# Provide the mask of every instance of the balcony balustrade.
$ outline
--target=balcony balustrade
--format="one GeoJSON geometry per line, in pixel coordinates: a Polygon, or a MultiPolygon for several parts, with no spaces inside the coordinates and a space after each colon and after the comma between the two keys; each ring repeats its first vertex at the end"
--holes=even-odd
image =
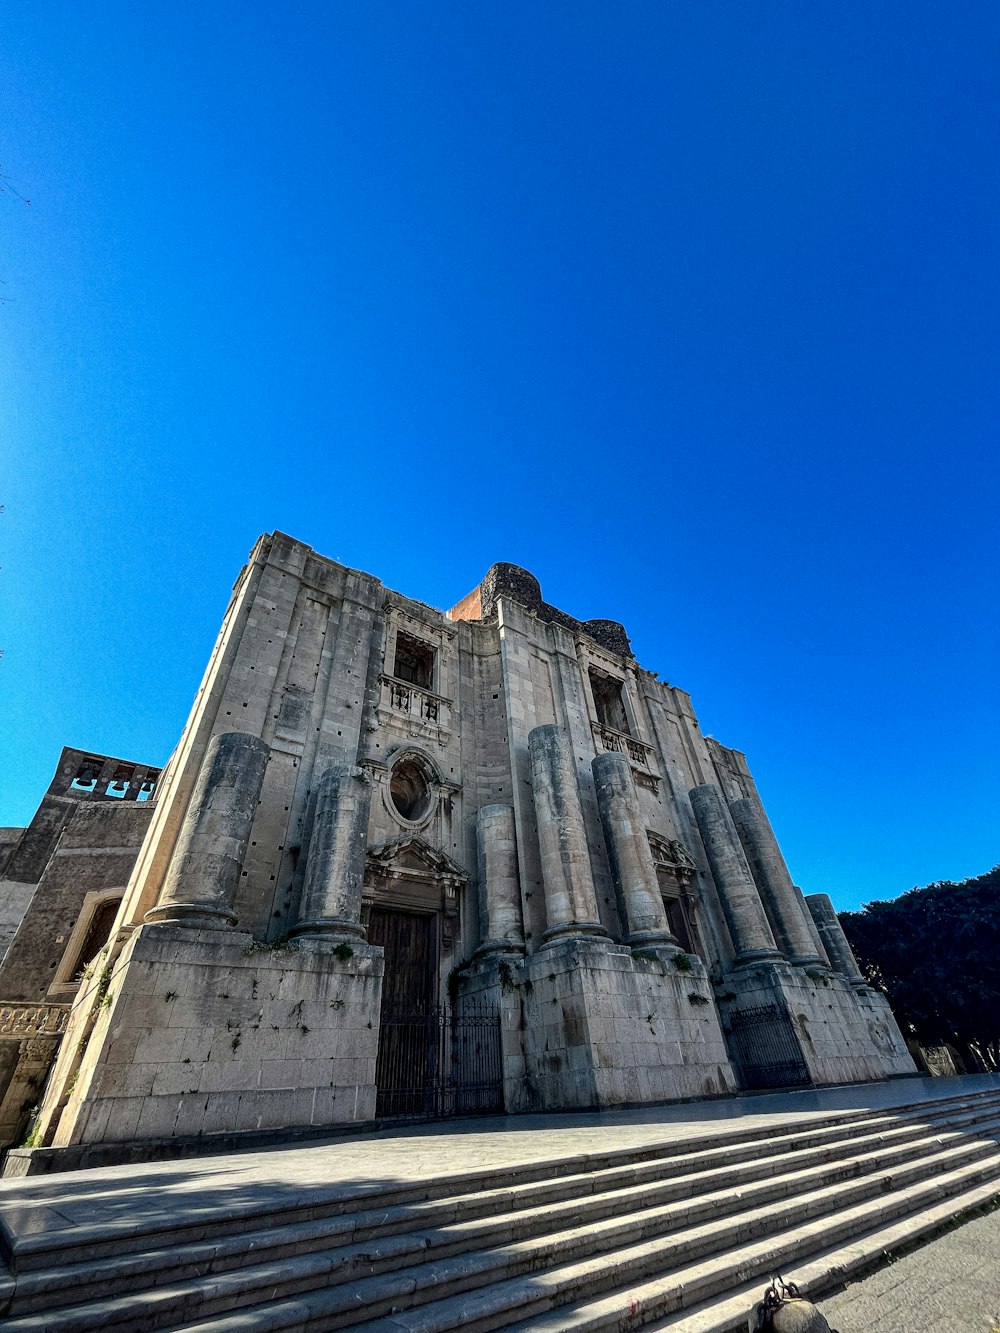
{"type": "Polygon", "coordinates": [[[450,716],[451,700],[422,687],[395,677],[383,675],[381,681],[380,714],[384,722],[394,718],[405,718],[410,722],[431,730],[441,739],[450,733],[450,716]]]}
{"type": "Polygon", "coordinates": [[[652,761],[653,747],[627,733],[621,732],[600,723],[592,723],[593,731],[599,746],[605,751],[610,751],[624,754],[629,759],[635,779],[640,784],[656,792],[659,782],[659,776],[656,772],[652,761]]]}

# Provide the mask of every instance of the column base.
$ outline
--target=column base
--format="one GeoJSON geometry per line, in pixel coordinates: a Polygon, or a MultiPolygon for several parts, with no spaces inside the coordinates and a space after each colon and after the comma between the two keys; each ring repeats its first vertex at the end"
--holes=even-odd
{"type": "Polygon", "coordinates": [[[883,996],[853,990],[844,977],[821,968],[807,970],[780,960],[735,969],[725,977],[727,992],[718,998],[723,1001],[727,1027],[733,1041],[735,1062],[742,1065],[743,1085],[749,1088],[776,1087],[795,1083],[818,1086],[872,1081],[912,1072],[912,1062],[883,996]],[[786,1067],[787,1079],[780,1078],[778,1069],[786,1067]]]}
{"type": "Polygon", "coordinates": [[[472,955],[472,959],[477,960],[506,957],[515,960],[521,959],[525,953],[525,946],[523,942],[507,941],[495,939],[485,941],[479,945],[472,955]]]}
{"type": "Polygon", "coordinates": [[[299,921],[289,930],[289,938],[312,938],[335,941],[340,940],[349,940],[366,941],[367,935],[366,928],[358,922],[343,918],[325,917],[299,921]]]}
{"type": "Polygon", "coordinates": [[[200,931],[163,924],[138,929],[121,955],[104,1002],[94,1006],[99,982],[95,977],[81,1015],[81,1036],[87,1038],[88,1011],[96,1015],[88,1040],[72,1043],[77,1069],[64,1065],[62,1086],[51,1085],[47,1098],[53,1146],[110,1141],[130,1141],[367,1121],[373,1119],[383,963],[382,950],[360,944],[341,953],[322,942],[304,940],[298,947],[273,950],[247,933],[200,931]]]}
{"type": "Polygon", "coordinates": [[[526,958],[512,977],[504,1001],[511,1011],[504,1024],[522,1048],[505,1052],[505,1092],[508,1111],[564,1110],[652,1103],[733,1093],[737,1086],[703,965],[695,960],[689,973],[680,971],[669,959],[650,954],[636,957],[624,946],[607,941],[566,938],[526,958]]]}
{"type": "Polygon", "coordinates": [[[144,915],[144,923],[151,925],[176,925],[199,929],[227,930],[233,928],[237,923],[238,919],[232,911],[207,904],[191,903],[165,902],[152,908],[144,915]]]}
{"type": "Polygon", "coordinates": [[[634,951],[640,949],[655,949],[666,954],[685,953],[676,937],[670,931],[640,930],[630,934],[624,942],[634,951]]]}
{"type": "Polygon", "coordinates": [[[733,968],[736,969],[761,963],[786,964],[787,960],[781,952],[775,949],[764,948],[766,949],[749,950],[739,953],[734,960],[733,968]]]}
{"type": "Polygon", "coordinates": [[[584,921],[567,923],[547,929],[542,936],[545,945],[564,940],[578,938],[597,938],[606,940],[610,942],[610,936],[604,926],[598,921],[584,921]]]}

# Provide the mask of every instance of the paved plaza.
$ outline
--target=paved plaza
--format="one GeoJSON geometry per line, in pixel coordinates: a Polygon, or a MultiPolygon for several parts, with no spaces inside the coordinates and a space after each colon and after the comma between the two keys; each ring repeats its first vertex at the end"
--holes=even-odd
{"type": "Polygon", "coordinates": [[[1000,1211],[969,1221],[818,1304],[836,1333],[995,1333],[1000,1327],[1000,1211]]]}

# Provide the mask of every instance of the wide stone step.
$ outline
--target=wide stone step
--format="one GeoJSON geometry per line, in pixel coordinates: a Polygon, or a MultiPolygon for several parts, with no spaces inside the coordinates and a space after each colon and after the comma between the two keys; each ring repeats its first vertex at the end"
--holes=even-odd
{"type": "MultiPolygon", "coordinates": [[[[215,1208],[204,1206],[179,1218],[167,1214],[154,1220],[136,1220],[126,1212],[122,1216],[72,1228],[72,1253],[80,1263],[186,1241],[197,1241],[323,1217],[334,1217],[366,1207],[373,1210],[539,1181],[558,1190],[561,1178],[691,1154],[690,1142],[669,1140],[599,1153],[580,1153],[517,1165],[455,1172],[429,1180],[311,1189],[302,1201],[284,1196],[276,1207],[246,1197],[215,1208]]],[[[13,1236],[0,1217],[0,1248],[16,1274],[51,1265],[53,1257],[64,1253],[69,1237],[47,1229],[13,1236]]],[[[850,1133],[848,1126],[893,1118],[869,1109],[842,1113],[829,1113],[810,1121],[808,1133],[850,1133]]],[[[696,1139],[700,1149],[752,1153],[756,1135],[752,1129],[742,1128],[705,1134],[696,1139]]],[[[768,1126],[769,1139],[791,1138],[804,1131],[800,1120],[768,1126]]],[[[916,1113],[921,1103],[899,1107],[899,1114],[916,1113]]],[[[946,1100],[956,1105],[969,1099],[958,1096],[946,1100]]]]}
{"type": "MultiPolygon", "coordinates": [[[[517,1165],[454,1173],[433,1179],[364,1186],[313,1188],[303,1199],[284,1198],[275,1206],[247,1199],[202,1208],[167,1222],[162,1219],[133,1220],[126,1211],[120,1219],[73,1227],[71,1234],[46,1232],[13,1236],[0,1218],[0,1247],[16,1274],[53,1266],[70,1242],[76,1262],[80,1262],[259,1231],[267,1228],[352,1214],[363,1208],[374,1211],[450,1198],[476,1196],[536,1182],[556,1199],[567,1176],[566,1189],[578,1191],[580,1177],[597,1180],[598,1172],[634,1168],[670,1159],[676,1160],[678,1173],[707,1165],[707,1159],[693,1160],[700,1154],[716,1152],[720,1163],[750,1160],[760,1152],[761,1136],[750,1127],[699,1135],[695,1145],[675,1139],[642,1146],[571,1155],[517,1165]]],[[[890,1127],[910,1118],[924,1119],[961,1108],[1000,1104],[1000,1091],[938,1099],[930,1110],[927,1101],[904,1104],[891,1112],[863,1110],[830,1113],[812,1118],[805,1129],[800,1117],[767,1126],[764,1135],[776,1152],[838,1139],[842,1136],[863,1135],[868,1127],[880,1124],[890,1127]]]]}
{"type": "MultiPolygon", "coordinates": [[[[885,1257],[900,1248],[931,1238],[940,1228],[992,1204],[1000,1194],[1000,1178],[991,1180],[907,1213],[903,1219],[872,1227],[837,1244],[827,1245],[799,1260],[794,1268],[784,1267],[781,1271],[786,1280],[794,1281],[807,1298],[816,1301],[848,1281],[858,1279],[885,1261],[885,1257]]],[[[669,1293],[669,1280],[631,1289],[629,1297],[637,1312],[627,1328],[642,1326],[650,1333],[745,1333],[751,1309],[760,1299],[774,1269],[761,1268],[758,1254],[733,1256],[757,1274],[752,1279],[723,1289],[723,1294],[659,1319],[654,1313],[669,1293]]],[[[557,1333],[619,1329],[622,1325],[622,1303],[619,1296],[565,1308],[546,1319],[509,1327],[509,1332],[557,1333]]],[[[771,1251],[771,1258],[783,1259],[771,1251]]]]}
{"type": "MultiPolygon", "coordinates": [[[[936,1219],[922,1228],[925,1233],[962,1211],[977,1207],[1000,1194],[1000,1153],[992,1170],[978,1163],[911,1186],[886,1198],[873,1200],[728,1247],[712,1255],[666,1269],[657,1246],[649,1245],[536,1274],[532,1277],[354,1325],[355,1333],[443,1333],[460,1328],[475,1333],[503,1328],[508,1333],[590,1333],[647,1327],[681,1333],[733,1333],[746,1328],[750,1306],[758,1299],[771,1274],[777,1271],[798,1281],[799,1267],[825,1254],[851,1256],[859,1246],[858,1235],[882,1235],[868,1249],[869,1263],[893,1243],[918,1234],[924,1214],[936,1219]],[[724,1307],[722,1323],[712,1311],[713,1306],[724,1307]],[[697,1316],[709,1322],[688,1322],[697,1316]]],[[[250,1312],[245,1321],[219,1320],[183,1326],[183,1333],[235,1333],[239,1326],[251,1333],[307,1327],[312,1333],[341,1326],[325,1320],[316,1298],[302,1298],[299,1323],[274,1322],[264,1308],[250,1312]]]]}
{"type": "Polygon", "coordinates": [[[406,1328],[501,1327],[503,1322],[469,1323],[469,1310],[482,1310],[481,1318],[508,1321],[551,1308],[557,1294],[587,1295],[625,1281],[637,1281],[715,1253],[722,1246],[732,1250],[764,1231],[807,1227],[811,1219],[865,1205],[880,1208],[892,1206],[885,1196],[891,1191],[903,1191],[927,1177],[950,1178],[965,1171],[1000,1172],[1000,1154],[991,1143],[955,1136],[959,1143],[880,1173],[801,1192],[761,1212],[753,1194],[728,1194],[708,1203],[695,1226],[679,1206],[651,1210],[516,1242],[490,1250],[465,1253],[362,1280],[356,1272],[344,1285],[329,1286],[340,1262],[332,1255],[316,1255],[232,1273],[207,1281],[61,1311],[12,1319],[4,1326],[8,1329],[76,1333],[103,1327],[135,1331],[185,1326],[196,1316],[198,1327],[238,1327],[299,1328],[306,1308],[310,1328],[351,1328],[373,1316],[392,1316],[385,1329],[399,1325],[406,1328]],[[437,1313],[420,1313],[421,1302],[430,1302],[437,1313]],[[445,1323],[436,1323],[444,1306],[445,1323]],[[410,1305],[405,1317],[395,1312],[410,1305]],[[985,1166],[975,1159],[989,1155],[985,1166]]]}
{"type": "MultiPolygon", "coordinates": [[[[147,1211],[138,1227],[117,1220],[114,1190],[107,1222],[88,1227],[87,1246],[105,1253],[67,1264],[52,1259],[79,1258],[78,1229],[27,1240],[27,1270],[0,1285],[0,1314],[11,1293],[17,1297],[4,1328],[64,1333],[191,1328],[354,1328],[362,1321],[391,1328],[418,1315],[496,1298],[507,1302],[520,1283],[537,1289],[550,1273],[594,1266],[631,1287],[664,1281],[672,1269],[712,1262],[721,1243],[732,1250],[775,1229],[799,1233],[815,1217],[872,1204],[888,1206],[928,1176],[951,1180],[982,1167],[986,1189],[1000,1171],[996,1146],[983,1136],[1000,1128],[1000,1090],[896,1106],[892,1111],[852,1110],[740,1128],[496,1168],[357,1188],[346,1183],[280,1207],[266,1204],[225,1217],[225,1203],[187,1209],[179,1226],[165,1226],[147,1211]],[[276,1216],[283,1224],[260,1226],[261,1220],[276,1216]],[[649,1272],[642,1267],[650,1255],[659,1257],[649,1272]]],[[[516,1301],[493,1328],[545,1316],[555,1304],[617,1301],[611,1287],[562,1286],[560,1299],[527,1316],[516,1301]]],[[[739,1283],[732,1275],[723,1286],[696,1299],[720,1300],[739,1283]]]]}
{"type": "Polygon", "coordinates": [[[714,1211],[726,1192],[756,1184],[752,1196],[759,1204],[788,1192],[842,1179],[900,1161],[942,1140],[927,1133],[930,1125],[953,1132],[982,1120],[990,1109],[983,1105],[976,1110],[947,1109],[902,1126],[885,1117],[873,1122],[878,1131],[831,1141],[827,1130],[819,1147],[798,1148],[797,1142],[815,1140],[814,1134],[755,1145],[752,1159],[737,1164],[696,1169],[727,1154],[714,1149],[685,1156],[466,1196],[271,1228],[226,1238],[117,1257],[111,1270],[104,1264],[69,1264],[22,1275],[8,1313],[15,1315],[111,1296],[124,1285],[140,1280],[145,1287],[162,1287],[235,1269],[329,1250],[334,1282],[425,1262],[430,1253],[443,1257],[628,1212],[681,1201],[677,1216],[688,1221],[714,1211]]]}

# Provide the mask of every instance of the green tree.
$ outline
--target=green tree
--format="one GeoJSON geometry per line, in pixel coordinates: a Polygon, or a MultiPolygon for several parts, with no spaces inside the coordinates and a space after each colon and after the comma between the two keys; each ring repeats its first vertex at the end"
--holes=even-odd
{"type": "Polygon", "coordinates": [[[842,913],[839,918],[866,978],[884,989],[902,1028],[924,1045],[949,1044],[955,1047],[970,1069],[1000,1070],[1000,864],[984,874],[958,883],[944,881],[913,889],[893,901],[868,903],[859,912],[842,913]]]}

